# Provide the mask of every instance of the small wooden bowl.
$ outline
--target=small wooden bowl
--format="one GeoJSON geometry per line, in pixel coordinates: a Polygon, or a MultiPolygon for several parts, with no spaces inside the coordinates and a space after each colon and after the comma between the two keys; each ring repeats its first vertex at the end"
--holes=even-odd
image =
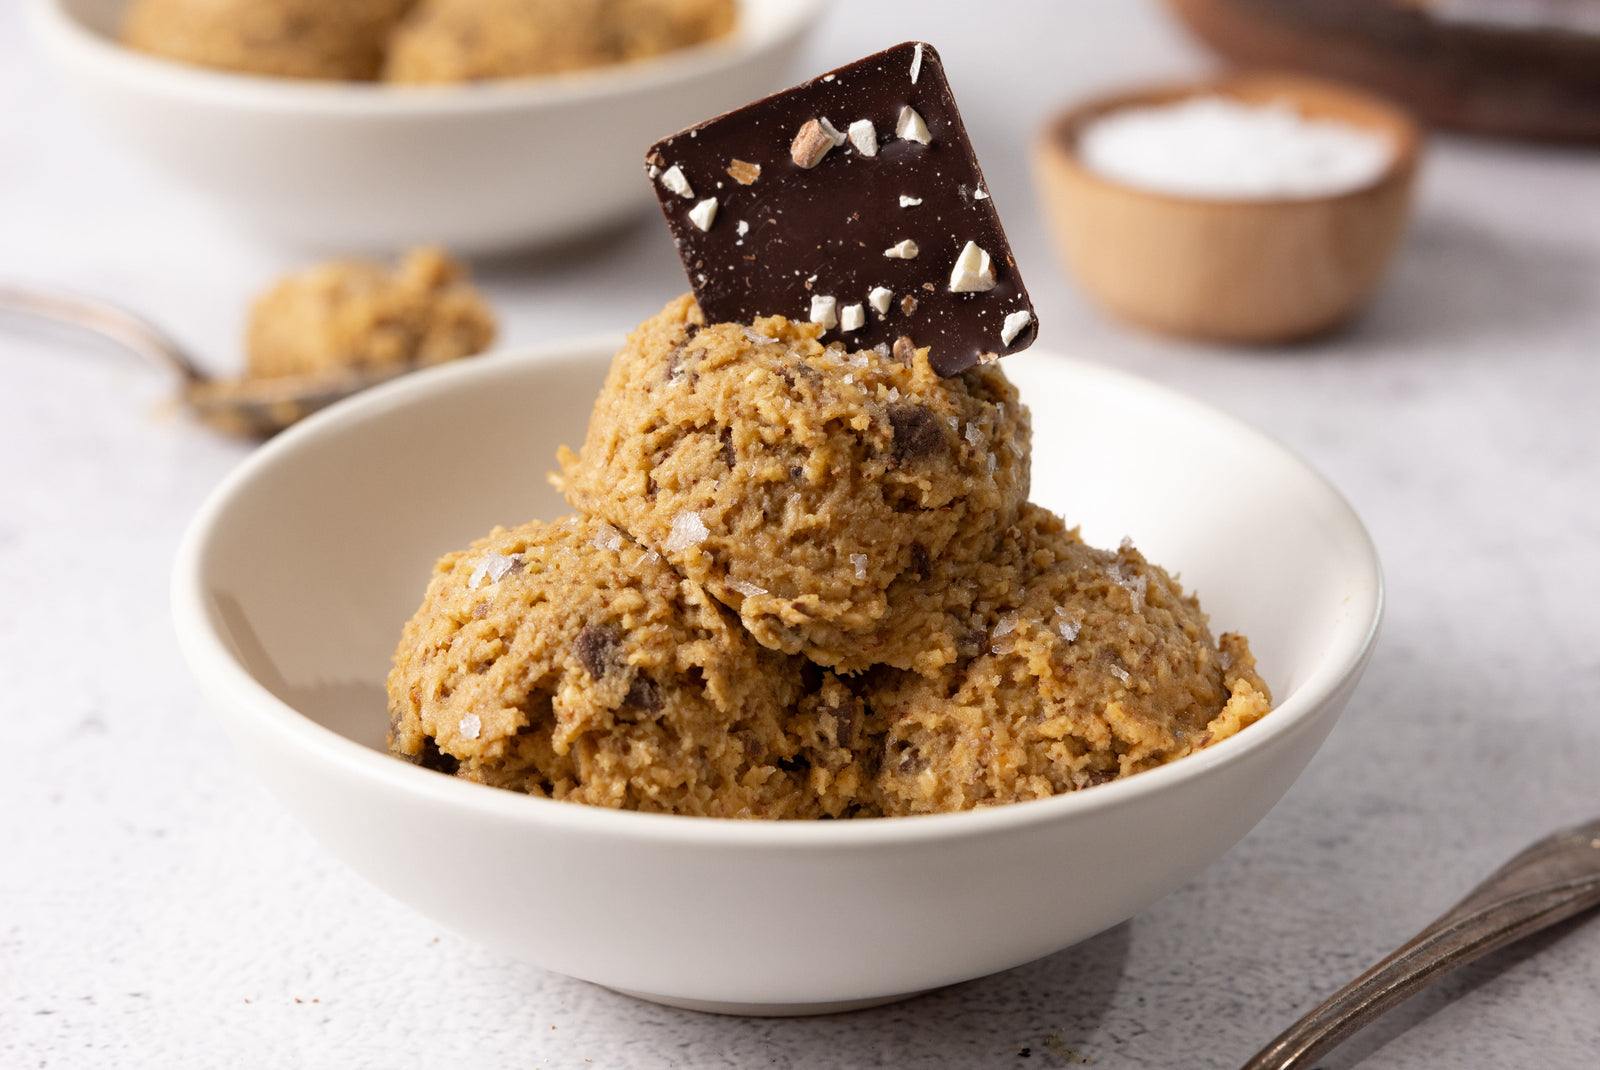
{"type": "Polygon", "coordinates": [[[1326,332],[1350,317],[1374,290],[1404,231],[1421,150],[1419,126],[1401,109],[1375,96],[1337,84],[1293,75],[1260,72],[1238,74],[1203,83],[1147,89],[1098,99],[1070,110],[1046,126],[1036,151],[1036,178],[1046,214],[1065,262],[1091,296],[1118,318],[1165,333],[1207,340],[1262,344],[1289,342],[1326,332]],[[1286,100],[1308,117],[1339,119],[1383,132],[1395,143],[1394,159],[1376,183],[1349,193],[1315,198],[1224,200],[1155,193],[1127,187],[1090,172],[1078,159],[1078,135],[1093,119],[1128,106],[1160,104],[1211,93],[1258,104],[1286,100]]]}

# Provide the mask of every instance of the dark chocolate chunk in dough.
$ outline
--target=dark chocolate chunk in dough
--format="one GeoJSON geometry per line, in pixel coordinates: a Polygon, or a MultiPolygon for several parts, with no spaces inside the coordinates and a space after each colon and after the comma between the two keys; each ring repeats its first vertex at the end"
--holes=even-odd
{"type": "Polygon", "coordinates": [[[929,456],[945,444],[945,438],[937,416],[924,405],[897,402],[888,405],[888,415],[893,431],[893,444],[896,461],[901,463],[929,456]]]}
{"type": "Polygon", "coordinates": [[[829,324],[822,338],[862,350],[909,335],[941,375],[952,375],[987,359],[1020,351],[1037,337],[1033,310],[934,48],[910,41],[664,139],[649,149],[647,167],[700,306],[710,321],[744,322],[774,314],[829,324]]]}
{"type": "Polygon", "coordinates": [[[586,625],[573,640],[573,649],[579,661],[592,678],[599,680],[607,674],[612,666],[614,652],[620,641],[615,632],[605,626],[586,625]]]}

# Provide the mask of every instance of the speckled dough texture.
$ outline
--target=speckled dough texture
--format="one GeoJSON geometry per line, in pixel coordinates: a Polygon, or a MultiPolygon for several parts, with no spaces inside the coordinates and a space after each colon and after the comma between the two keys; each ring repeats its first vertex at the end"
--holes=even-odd
{"type": "Polygon", "coordinates": [[[422,605],[405,629],[389,679],[391,750],[419,764],[485,784],[598,806],[719,817],[795,818],[849,815],[874,773],[849,746],[862,717],[858,701],[832,675],[756,644],[706,591],[604,521],[576,517],[552,524],[535,522],[493,534],[439,560],[422,605]]]}
{"type": "Polygon", "coordinates": [[[905,814],[959,810],[1061,794],[1156,767],[1233,734],[1270,711],[1270,695],[1243,636],[1225,634],[1214,643],[1197,599],[1128,543],[1114,552],[1091,548],[1052,514],[1030,503],[993,558],[951,580],[966,591],[977,653],[931,678],[893,670],[870,672],[860,689],[868,707],[889,726],[882,750],[878,800],[884,813],[905,814]]]}
{"type": "Polygon", "coordinates": [[[771,316],[751,325],[707,324],[687,295],[641,325],[617,356],[596,405],[580,455],[562,451],[560,483],[574,507],[621,527],[737,611],[745,627],[762,644],[846,672],[883,664],[934,674],[959,656],[963,630],[951,616],[951,592],[940,572],[974,565],[988,557],[1029,492],[1029,415],[998,365],[982,366],[943,380],[928,367],[925,351],[899,356],[817,343],[818,326],[771,316]]]}
{"type": "Polygon", "coordinates": [[[436,248],[409,251],[395,270],[364,260],[343,260],[321,264],[282,279],[253,304],[247,331],[248,374],[255,377],[322,374],[350,368],[379,368],[440,363],[482,352],[494,341],[496,320],[488,304],[468,282],[464,267],[436,248]]]}
{"type": "Polygon", "coordinates": [[[246,73],[321,80],[369,80],[377,77],[382,65],[386,36],[413,0],[137,0],[130,8],[122,26],[123,41],[132,48],[180,62],[246,73]]]}
{"type": "Polygon", "coordinates": [[[579,517],[503,530],[439,561],[422,606],[405,629],[389,680],[391,750],[430,769],[530,794],[617,808],[745,818],[892,816],[970,809],[1066,793],[1156,767],[1232,734],[1267,713],[1271,699],[1241,636],[1214,643],[1195,598],[1130,546],[1112,552],[1090,548],[1050,513],[1029,504],[993,556],[957,578],[978,650],[933,678],[881,666],[853,682],[756,644],[703,588],[605,522],[579,517]]]}
{"type": "Polygon", "coordinates": [[[737,20],[735,0],[422,0],[392,35],[384,75],[386,80],[414,83],[457,82],[542,75],[628,61],[687,47],[729,33],[737,20]]]}

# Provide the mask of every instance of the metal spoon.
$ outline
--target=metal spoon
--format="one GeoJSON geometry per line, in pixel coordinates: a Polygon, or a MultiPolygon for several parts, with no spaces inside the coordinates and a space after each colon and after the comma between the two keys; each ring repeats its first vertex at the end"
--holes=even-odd
{"type": "Polygon", "coordinates": [[[1444,974],[1504,946],[1600,904],[1600,819],[1543,838],[1517,855],[1413,939],[1302,1017],[1247,1063],[1242,1070],[1293,1070],[1307,1066],[1358,1030],[1444,974]]]}
{"type": "Polygon", "coordinates": [[[409,365],[350,369],[332,373],[264,378],[224,379],[206,375],[178,343],[143,318],[108,302],[64,292],[0,282],[0,309],[88,329],[176,373],[180,379],[179,399],[200,421],[231,435],[267,438],[307,415],[352,394],[411,370],[409,365]]]}

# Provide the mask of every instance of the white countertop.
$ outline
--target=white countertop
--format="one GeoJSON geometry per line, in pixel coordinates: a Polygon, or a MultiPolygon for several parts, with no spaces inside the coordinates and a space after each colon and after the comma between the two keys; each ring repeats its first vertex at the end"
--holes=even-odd
{"type": "MultiPolygon", "coordinates": [[[[125,354],[65,332],[0,320],[0,676],[13,691],[0,720],[15,748],[0,771],[0,1067],[1012,1067],[1067,1066],[1074,1052],[1101,1068],[1234,1068],[1300,1012],[1406,938],[1532,838],[1600,813],[1600,166],[1600,153],[1438,137],[1430,148],[1414,230],[1380,298],[1351,331],[1289,352],[1205,348],[1136,334],[1101,319],[1060,271],[1042,234],[1027,174],[1027,143],[1049,110],[1102,87],[1205,70],[1207,58],[1150,4],[1108,0],[993,4],[905,2],[837,5],[806,54],[809,74],[915,35],[939,44],[1040,314],[1044,346],[1136,371],[1202,397],[1283,439],[1339,485],[1374,533],[1389,579],[1389,615],[1371,669],[1327,746],[1271,815],[1218,864],[1132,921],[1041,962],[878,1010],[805,1021],[725,1018],[664,1009],[517,963],[438,929],[357,878],[312,841],[240,767],[181,661],[168,620],[166,581],[177,540],[192,511],[247,450],[160,410],[170,382],[125,354]]],[[[7,4],[0,7],[0,274],[110,295],[162,322],[221,369],[234,366],[245,301],[304,256],[240,233],[122,152],[62,96],[7,4]]],[[[1600,1047],[1600,918],[1468,968],[1318,1064],[1380,1068],[1594,1067],[1600,1047]]],[[[590,243],[476,265],[514,344],[628,326],[685,287],[664,227],[642,216],[639,224],[590,243]]]]}

